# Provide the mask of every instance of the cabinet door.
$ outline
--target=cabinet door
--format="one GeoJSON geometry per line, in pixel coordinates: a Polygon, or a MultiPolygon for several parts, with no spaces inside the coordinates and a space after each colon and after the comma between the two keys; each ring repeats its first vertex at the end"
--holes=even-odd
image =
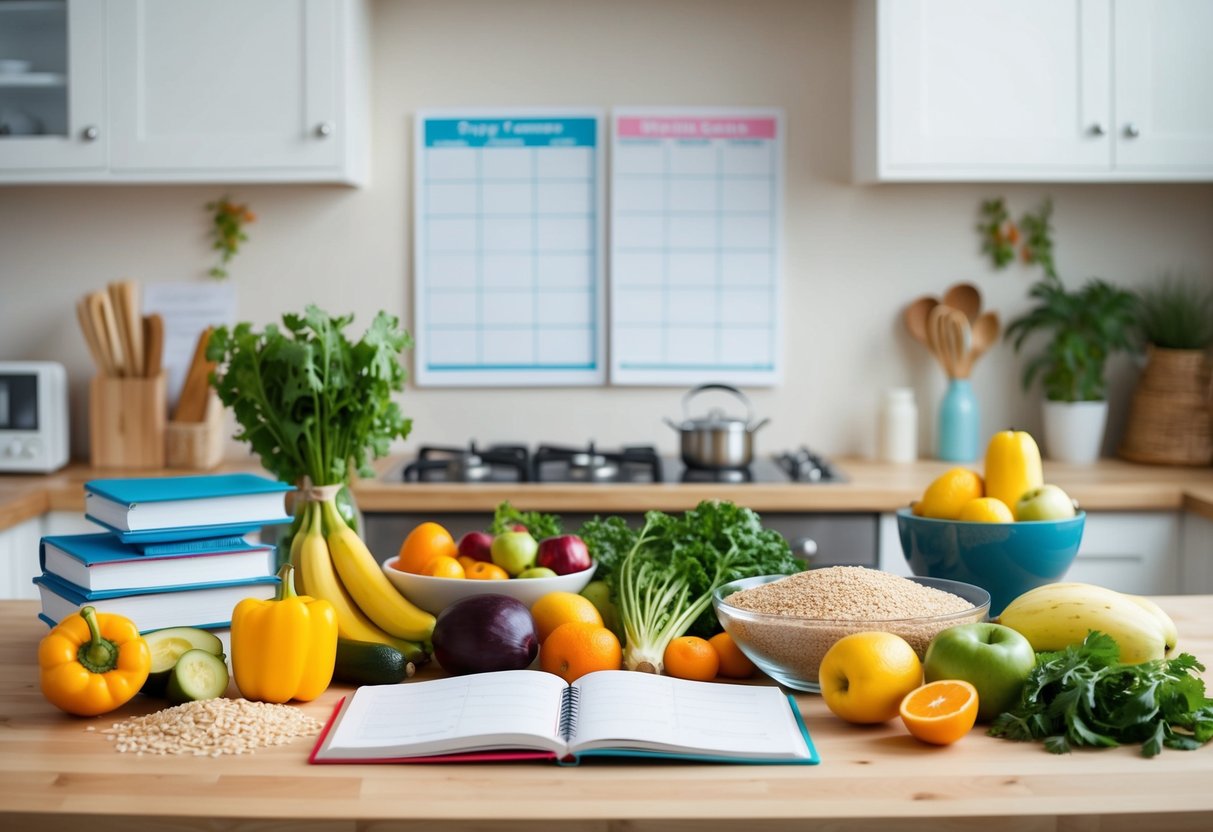
{"type": "Polygon", "coordinates": [[[1139,594],[1172,594],[1179,591],[1180,518],[1176,512],[1088,512],[1077,557],[1063,580],[1098,584],[1118,591],[1139,594]]]}
{"type": "Polygon", "coordinates": [[[29,2],[0,4],[0,57],[30,62],[27,72],[0,74],[0,174],[89,169],[101,170],[106,165],[108,137],[105,121],[105,3],[94,0],[71,0],[67,2],[29,2]]]}
{"type": "Polygon", "coordinates": [[[190,172],[309,169],[337,166],[344,140],[338,114],[341,65],[337,54],[342,32],[336,0],[176,0],[168,4],[143,0],[110,0],[110,94],[113,137],[111,164],[114,172],[177,172],[188,179],[190,172]]]}
{"type": "Polygon", "coordinates": [[[896,0],[878,4],[877,36],[880,154],[885,172],[930,171],[929,179],[979,178],[988,180],[1049,177],[1049,173],[1106,172],[1110,167],[1109,112],[1110,0],[1001,0],[976,3],[971,0],[896,0]]]}
{"type": "Polygon", "coordinates": [[[1209,46],[1213,28],[1213,4],[1205,0],[1115,0],[1115,162],[1118,170],[1165,170],[1213,173],[1213,47],[1209,46]]]}

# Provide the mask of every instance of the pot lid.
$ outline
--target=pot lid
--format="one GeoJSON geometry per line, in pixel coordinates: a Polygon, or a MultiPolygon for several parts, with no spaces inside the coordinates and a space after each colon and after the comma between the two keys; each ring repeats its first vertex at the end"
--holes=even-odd
{"type": "Polygon", "coordinates": [[[720,408],[711,408],[706,416],[683,419],[682,429],[699,430],[712,430],[743,431],[747,429],[748,419],[729,416],[720,408]]]}

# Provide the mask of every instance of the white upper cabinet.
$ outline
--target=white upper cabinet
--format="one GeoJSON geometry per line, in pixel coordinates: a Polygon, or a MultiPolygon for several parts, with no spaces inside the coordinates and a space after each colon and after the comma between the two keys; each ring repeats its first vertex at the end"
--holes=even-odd
{"type": "Polygon", "coordinates": [[[71,72],[68,88],[72,106],[65,150],[45,164],[36,165],[5,137],[0,137],[0,182],[324,182],[361,184],[367,177],[369,117],[364,3],[353,0],[67,0],[70,41],[66,63],[74,68],[97,49],[101,54],[82,82],[71,72]],[[87,122],[93,142],[80,139],[87,122]]]}
{"type": "Polygon", "coordinates": [[[855,177],[862,181],[1093,181],[1213,179],[1213,54],[1204,42],[1213,30],[1213,3],[1202,0],[866,0],[855,8],[855,177]]]}

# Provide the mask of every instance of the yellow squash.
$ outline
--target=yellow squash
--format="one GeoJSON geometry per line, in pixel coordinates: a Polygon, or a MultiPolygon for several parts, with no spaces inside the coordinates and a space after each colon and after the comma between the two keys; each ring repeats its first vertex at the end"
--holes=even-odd
{"type": "Polygon", "coordinates": [[[1043,484],[1043,473],[1040,453],[1034,438],[1025,431],[1006,430],[995,433],[988,444],[985,461],[985,496],[999,499],[1014,512],[1017,502],[1024,493],[1043,484]]]}
{"type": "Polygon", "coordinates": [[[276,599],[269,600],[246,598],[237,604],[232,614],[231,631],[232,666],[236,684],[246,699],[282,704],[289,700],[310,701],[326,690],[332,678],[335,662],[337,642],[337,618],[332,605],[326,600],[297,595],[294,589],[291,563],[285,563],[279,571],[280,584],[276,599]]]}
{"type": "Polygon", "coordinates": [[[40,641],[38,654],[41,691],[50,702],[66,712],[82,716],[94,716],[114,710],[133,698],[148,678],[152,653],[133,622],[122,616],[96,612],[92,606],[85,606],[80,612],[67,617],[40,641]]]}

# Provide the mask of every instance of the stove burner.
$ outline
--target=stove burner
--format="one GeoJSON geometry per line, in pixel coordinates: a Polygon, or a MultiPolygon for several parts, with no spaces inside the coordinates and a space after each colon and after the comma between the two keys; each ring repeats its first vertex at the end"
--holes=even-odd
{"type": "Polygon", "coordinates": [[[781,453],[777,458],[779,465],[787,474],[791,480],[799,482],[815,482],[831,480],[836,480],[840,478],[830,465],[820,456],[812,452],[805,446],[802,446],[797,451],[781,453]]]}
{"type": "Polygon", "coordinates": [[[748,483],[753,482],[753,475],[749,467],[713,469],[688,467],[683,472],[681,479],[682,483],[748,483]]]}
{"type": "Polygon", "coordinates": [[[510,481],[528,481],[530,477],[529,453],[524,446],[504,445],[493,445],[482,451],[473,440],[466,448],[427,446],[421,448],[416,459],[404,468],[402,478],[407,481],[454,482],[483,482],[495,479],[510,481]]]}
{"type": "Polygon", "coordinates": [[[574,448],[546,445],[540,445],[533,457],[533,477],[534,481],[612,482],[658,482],[662,481],[661,460],[652,446],[629,446],[615,452],[598,450],[592,441],[584,447],[574,448]]]}

